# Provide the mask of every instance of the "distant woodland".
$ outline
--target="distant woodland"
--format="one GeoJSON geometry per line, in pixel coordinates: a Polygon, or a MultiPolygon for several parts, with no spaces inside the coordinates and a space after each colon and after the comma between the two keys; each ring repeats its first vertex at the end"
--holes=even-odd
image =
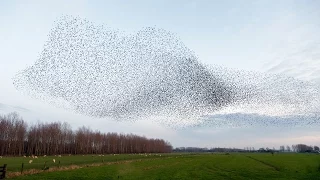
{"type": "Polygon", "coordinates": [[[173,148],[173,152],[250,152],[269,153],[273,153],[277,152],[282,153],[286,152],[287,153],[291,152],[300,153],[318,153],[320,152],[320,148],[318,146],[314,146],[302,144],[296,144],[291,146],[286,146],[286,148],[283,144],[279,149],[271,148],[273,149],[265,148],[260,148],[257,150],[256,151],[254,147],[246,147],[242,149],[236,148],[221,148],[219,147],[213,148],[207,149],[209,148],[191,147],[178,147],[174,149],[173,148]]]}
{"type": "Polygon", "coordinates": [[[150,139],[145,137],[132,134],[104,133],[98,131],[94,131],[89,128],[85,127],[78,128],[77,130],[72,130],[71,126],[67,123],[56,122],[46,123],[39,123],[30,126],[16,113],[12,113],[5,115],[0,115],[0,156],[45,155],[72,154],[110,154],[133,153],[167,153],[172,151],[172,147],[170,143],[162,139],[150,139]]]}

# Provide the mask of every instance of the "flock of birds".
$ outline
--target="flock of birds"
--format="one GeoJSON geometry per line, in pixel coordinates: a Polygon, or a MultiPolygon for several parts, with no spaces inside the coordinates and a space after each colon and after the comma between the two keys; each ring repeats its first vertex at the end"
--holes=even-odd
{"type": "Polygon", "coordinates": [[[155,28],[144,28],[136,33],[128,35],[104,26],[97,26],[87,20],[76,17],[64,16],[56,21],[56,25],[51,31],[43,50],[35,64],[16,74],[14,78],[14,84],[17,89],[33,97],[88,116],[103,118],[109,118],[126,121],[130,121],[144,118],[157,121],[173,127],[200,126],[198,125],[236,127],[262,125],[285,126],[315,124],[320,122],[319,113],[319,94],[318,87],[313,84],[282,75],[234,70],[218,66],[210,66],[200,63],[194,52],[185,46],[179,38],[166,30],[155,28]]]}

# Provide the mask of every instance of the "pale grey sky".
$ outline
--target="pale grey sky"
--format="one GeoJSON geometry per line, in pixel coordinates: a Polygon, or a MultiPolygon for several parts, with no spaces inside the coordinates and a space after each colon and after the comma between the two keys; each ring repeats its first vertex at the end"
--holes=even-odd
{"type": "Polygon", "coordinates": [[[300,1],[296,0],[270,1],[256,0],[248,1],[179,1],[137,1],[133,2],[115,1],[88,1],[84,0],[74,1],[42,1],[38,0],[26,1],[0,1],[0,80],[1,84],[0,93],[0,113],[6,113],[12,111],[18,111],[28,122],[45,121],[67,121],[74,127],[85,125],[103,131],[110,131],[130,133],[135,133],[149,137],[156,137],[163,138],[171,142],[175,146],[237,147],[242,148],[248,146],[257,148],[261,146],[276,147],[283,144],[301,143],[316,144],[320,145],[320,133],[316,131],[318,127],[276,128],[221,128],[213,127],[191,128],[180,130],[171,129],[155,122],[143,120],[139,122],[116,122],[112,120],[91,118],[51,106],[45,102],[33,99],[18,92],[12,85],[12,77],[19,71],[31,65],[36,61],[40,54],[54,21],[62,15],[72,15],[87,19],[98,25],[102,24],[129,33],[133,33],[141,28],[149,26],[162,28],[177,34],[186,45],[195,52],[201,62],[211,65],[220,65],[232,68],[254,71],[277,73],[281,73],[298,78],[320,84],[320,53],[320,10],[320,1],[300,1]],[[18,106],[29,110],[28,111],[17,108],[18,106]]]}

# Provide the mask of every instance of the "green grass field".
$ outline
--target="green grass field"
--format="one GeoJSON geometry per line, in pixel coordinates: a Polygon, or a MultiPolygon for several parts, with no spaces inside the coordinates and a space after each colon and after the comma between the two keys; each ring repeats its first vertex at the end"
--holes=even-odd
{"type": "Polygon", "coordinates": [[[24,158],[25,157],[3,157],[0,161],[0,166],[7,163],[7,170],[11,172],[16,171],[21,171],[22,162],[24,165],[24,170],[33,169],[43,169],[44,166],[52,167],[76,165],[99,163],[115,162],[127,160],[159,158],[173,155],[171,154],[146,154],[148,155],[143,154],[139,155],[140,154],[134,154],[132,155],[127,154],[123,155],[106,155],[102,156],[96,155],[81,155],[73,156],[63,155],[62,157],[54,156],[49,156],[43,157],[39,156],[36,160],[28,157],[24,158]],[[29,163],[29,159],[33,161],[32,163],[29,163]],[[55,162],[52,160],[55,159],[55,162]]]}
{"type": "MultiPolygon", "coordinates": [[[[213,154],[178,154],[146,155],[121,155],[115,156],[111,155],[99,156],[64,156],[60,158],[61,166],[69,166],[73,164],[78,165],[85,164],[100,163],[100,166],[81,166],[76,169],[50,172],[41,171],[37,174],[19,176],[12,179],[102,179],[106,180],[111,179],[144,179],[148,180],[153,179],[161,180],[168,179],[226,179],[242,180],[249,179],[293,179],[320,180],[320,155],[314,154],[307,154],[287,153],[271,155],[272,154],[249,153],[213,154]]],[[[33,165],[28,163],[29,158],[6,158],[0,159],[0,164],[8,163],[8,171],[19,171],[21,167],[21,161],[25,162],[25,170],[32,169],[41,169],[44,165],[43,160],[55,158],[57,161],[57,157],[37,158],[33,165]]],[[[47,162],[47,166],[53,168],[57,163],[47,162]]]]}

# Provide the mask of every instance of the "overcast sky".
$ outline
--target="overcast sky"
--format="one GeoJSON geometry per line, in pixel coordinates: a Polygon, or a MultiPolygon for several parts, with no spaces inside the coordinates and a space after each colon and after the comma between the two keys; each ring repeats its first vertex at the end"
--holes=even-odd
{"type": "Polygon", "coordinates": [[[22,1],[6,0],[0,2],[0,114],[16,111],[27,121],[31,123],[39,121],[66,121],[76,128],[83,125],[106,132],[115,132],[134,133],[151,137],[163,138],[171,142],[173,146],[234,147],[273,147],[278,148],[281,144],[290,145],[294,143],[304,143],[312,145],[320,145],[320,136],[319,127],[257,128],[250,127],[244,128],[228,128],[208,127],[190,128],[178,130],[169,128],[155,122],[142,120],[137,122],[118,122],[108,119],[98,119],[84,116],[53,107],[46,103],[23,95],[15,89],[12,83],[12,77],[19,71],[33,64],[39,56],[56,19],[63,15],[71,15],[86,19],[98,25],[102,24],[129,33],[133,33],[144,27],[156,27],[165,29],[174,33],[179,36],[186,46],[193,50],[201,62],[210,65],[221,65],[231,68],[272,73],[282,73],[300,79],[320,84],[320,1],[295,1],[291,0],[273,1],[269,0],[235,1],[190,1],[186,0],[172,1],[87,1],[83,0],[71,1],[22,1]]]}

